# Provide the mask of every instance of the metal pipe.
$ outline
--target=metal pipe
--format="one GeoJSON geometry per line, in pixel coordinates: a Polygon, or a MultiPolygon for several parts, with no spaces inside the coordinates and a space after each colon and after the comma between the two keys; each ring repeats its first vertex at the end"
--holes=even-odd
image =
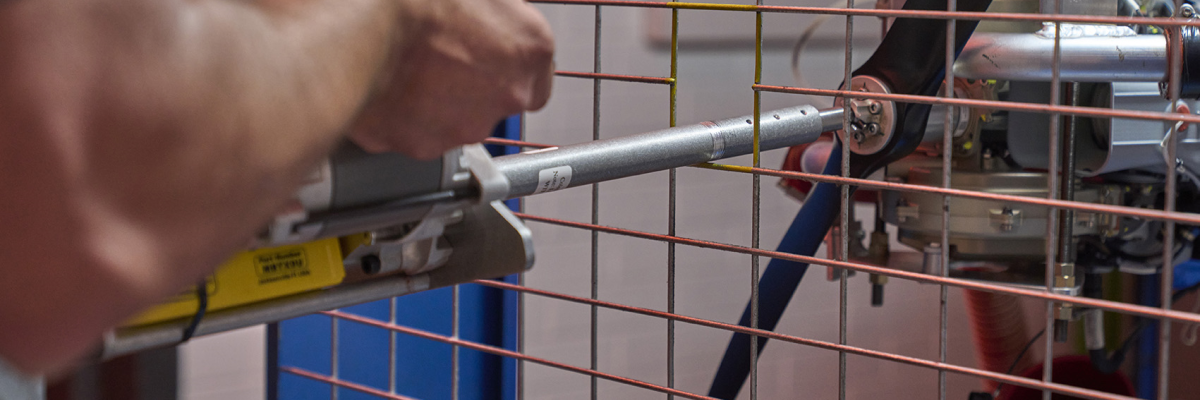
{"type": "MultiPolygon", "coordinates": [[[[1060,77],[1061,81],[1106,82],[1136,81],[1157,82],[1165,80],[1167,69],[1167,49],[1165,35],[1135,35],[1119,37],[1090,37],[1062,38],[1061,43],[1061,68],[1060,77]]],[[[976,33],[970,39],[952,69],[957,77],[973,79],[996,79],[1026,81],[1051,81],[1055,39],[1036,34],[976,33]]]]}
{"type": "MultiPolygon", "coordinates": [[[[708,122],[633,135],[499,157],[494,159],[497,169],[510,180],[509,198],[519,197],[653,172],[747,154],[753,151],[753,133],[752,117],[746,116],[713,122],[708,122]]],[[[814,142],[822,132],[841,129],[843,109],[818,110],[811,106],[800,106],[762,113],[760,117],[760,147],[763,151],[814,142]]]]}

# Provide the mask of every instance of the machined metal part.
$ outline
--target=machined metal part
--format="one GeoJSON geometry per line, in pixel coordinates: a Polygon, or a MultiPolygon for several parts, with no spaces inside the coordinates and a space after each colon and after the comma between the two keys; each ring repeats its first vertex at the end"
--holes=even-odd
{"type": "Polygon", "coordinates": [[[375,268],[364,268],[363,261],[368,260],[379,263],[375,274],[397,272],[414,275],[440,267],[448,261],[453,250],[443,237],[446,227],[459,223],[463,217],[462,207],[469,202],[488,202],[501,199],[508,191],[508,181],[495,167],[489,154],[479,145],[462,146],[458,153],[449,153],[442,159],[444,164],[443,182],[452,182],[461,187],[461,182],[473,182],[478,197],[432,204],[418,222],[411,222],[401,226],[401,233],[389,228],[377,233],[372,243],[352,250],[345,260],[348,276],[360,272],[367,272],[375,268]]]}
{"type": "Polygon", "coordinates": [[[446,152],[441,158],[433,160],[417,160],[398,154],[370,154],[347,141],[337,148],[314,174],[314,180],[300,189],[297,196],[302,207],[278,216],[269,228],[267,238],[261,245],[270,246],[304,242],[326,237],[352,234],[422,220],[435,205],[462,199],[460,193],[469,191],[471,174],[461,162],[462,148],[456,148],[446,152]]]}
{"type": "Polygon", "coordinates": [[[922,249],[923,259],[921,264],[922,268],[921,272],[930,275],[942,275],[942,256],[943,250],[941,247],[940,243],[929,243],[922,249]]]}
{"type": "Polygon", "coordinates": [[[1039,2],[1039,12],[1043,14],[1054,14],[1058,13],[1076,15],[1088,15],[1107,16],[1116,15],[1117,11],[1117,5],[1115,1],[1095,0],[1081,0],[1077,1],[1068,1],[1058,5],[1057,12],[1055,2],[1039,2]]]}
{"type": "MultiPolygon", "coordinates": [[[[525,271],[533,264],[532,234],[500,201],[465,208],[462,222],[446,228],[445,239],[457,249],[443,267],[417,275],[395,275],[337,286],[332,288],[303,293],[208,313],[196,328],[196,336],[221,332],[305,315],[316,312],[442,287],[473,280],[499,277],[525,271]]],[[[178,344],[189,320],[177,320],[159,324],[118,329],[105,336],[99,358],[108,359],[150,348],[178,344]]]]}
{"type": "MultiPolygon", "coordinates": [[[[1165,35],[1141,35],[1068,37],[1064,36],[1060,41],[1061,60],[1060,67],[1060,77],[1061,81],[1096,82],[1158,82],[1165,79],[1167,70],[1167,49],[1165,35]]],[[[1050,82],[1052,76],[1052,67],[1054,59],[1054,38],[1032,33],[981,33],[974,34],[953,66],[955,77],[974,79],[989,79],[1050,82]]]]}
{"type": "MultiPolygon", "coordinates": [[[[850,99],[851,125],[845,130],[838,130],[837,134],[853,153],[864,155],[875,154],[884,148],[894,133],[897,108],[893,101],[870,99],[850,99]]],[[[890,88],[878,78],[867,75],[851,77],[850,90],[863,92],[891,94],[890,88]]],[[[843,108],[844,98],[840,97],[835,100],[835,108],[843,108]]]]}
{"type": "MultiPolygon", "coordinates": [[[[1149,121],[1115,118],[1081,118],[1081,138],[1076,141],[1076,170],[1082,177],[1132,169],[1162,171],[1161,141],[1171,126],[1163,121],[1149,121]]],[[[1008,121],[1007,143],[1013,159],[1023,167],[1043,169],[1048,167],[1048,145],[1045,139],[1050,115],[1044,114],[1012,112],[1008,121]]],[[[1157,84],[1141,82],[1118,82],[1110,84],[1083,84],[1081,90],[1090,97],[1091,106],[1118,109],[1163,112],[1175,112],[1160,95],[1157,84]]],[[[1180,132],[1179,157],[1185,167],[1194,170],[1200,166],[1200,129],[1193,125],[1180,132]]],[[[1049,98],[1049,84],[1035,82],[1010,82],[1010,100],[1028,102],[1046,102],[1049,98]]],[[[1187,101],[1191,109],[1199,109],[1196,101],[1187,101]]]]}
{"type": "MultiPolygon", "coordinates": [[[[944,146],[943,135],[947,127],[946,122],[947,112],[954,111],[950,116],[951,154],[959,168],[974,169],[981,168],[980,163],[975,161],[965,162],[957,162],[957,160],[976,160],[982,148],[981,133],[984,125],[993,121],[993,110],[981,108],[934,105],[931,109],[922,140],[923,146],[934,158],[941,153],[940,148],[944,146]]],[[[954,85],[954,98],[993,101],[997,99],[997,86],[994,82],[982,80],[956,79],[954,85]]]]}
{"type": "MultiPolygon", "coordinates": [[[[952,255],[956,260],[995,260],[1012,258],[1030,260],[1044,256],[1045,225],[1048,209],[993,201],[961,198],[950,198],[950,240],[952,255]]],[[[899,238],[902,243],[919,250],[940,239],[942,195],[906,192],[883,191],[884,219],[899,228],[899,238]]],[[[1046,197],[1046,174],[1030,172],[988,172],[956,171],[951,178],[951,188],[1034,197],[1046,197]]],[[[1104,235],[1117,229],[1118,220],[1089,213],[1078,217],[1074,225],[1074,235],[1104,235]]],[[[1080,185],[1076,191],[1076,200],[1081,202],[1110,203],[1115,201],[1114,189],[1103,185],[1080,185]]],[[[940,168],[914,168],[909,169],[908,183],[940,187],[942,176],[940,168]]]]}
{"type": "Polygon", "coordinates": [[[1104,325],[1103,311],[1098,309],[1088,309],[1083,312],[1083,325],[1085,341],[1085,348],[1089,350],[1106,349],[1104,325]]]}
{"type": "Polygon", "coordinates": [[[433,160],[416,160],[397,154],[370,154],[348,143],[338,149],[314,176],[319,178],[297,192],[304,207],[278,216],[270,228],[267,242],[262,245],[276,245],[308,241],[323,237],[341,236],[382,229],[388,229],[410,223],[421,222],[410,230],[413,240],[435,237],[440,233],[440,218],[471,204],[485,203],[505,197],[509,190],[508,181],[493,164],[490,156],[481,145],[467,145],[447,151],[441,158],[433,160]]]}
{"type": "MultiPolygon", "coordinates": [[[[747,154],[753,151],[753,121],[750,115],[610,139],[600,140],[494,158],[496,168],[508,178],[511,188],[507,197],[512,198],[558,190],[747,154]]],[[[842,108],[819,111],[811,106],[801,106],[766,112],[760,115],[760,149],[763,151],[814,142],[823,132],[839,129],[842,125],[842,108]]]]}

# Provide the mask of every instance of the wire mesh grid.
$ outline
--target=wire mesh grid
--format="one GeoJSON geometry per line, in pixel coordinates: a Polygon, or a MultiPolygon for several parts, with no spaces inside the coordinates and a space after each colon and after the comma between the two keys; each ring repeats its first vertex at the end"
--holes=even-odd
{"type": "MultiPolygon", "coordinates": [[[[374,387],[339,377],[338,324],[353,323],[389,332],[389,368],[396,366],[396,335],[406,335],[452,346],[452,398],[459,399],[459,349],[469,349],[518,360],[516,398],[524,398],[524,371],[531,364],[587,375],[589,397],[598,399],[601,380],[682,398],[706,399],[704,394],[677,388],[676,379],[680,350],[676,346],[676,328],[681,323],[837,352],[837,397],[847,398],[847,386],[871,384],[847,380],[847,355],[855,355],[937,371],[937,398],[947,399],[947,374],[980,378],[1043,391],[1044,399],[1055,393],[1095,399],[1128,399],[1132,398],[1053,382],[1053,368],[1045,367],[1040,380],[948,362],[949,288],[953,287],[1035,299],[1046,303],[1045,331],[1054,329],[1054,304],[1067,303],[1160,321],[1158,364],[1157,398],[1181,398],[1168,392],[1173,324],[1200,324],[1200,314],[1171,310],[1171,268],[1163,268],[1160,305],[1155,307],[1066,295],[1055,292],[1055,269],[1046,267],[1045,291],[950,277],[946,267],[936,276],[850,261],[846,245],[830,258],[786,254],[761,248],[761,180],[763,176],[840,184],[842,243],[849,242],[851,198],[849,187],[942,195],[940,247],[950,249],[950,198],[994,200],[1008,203],[1163,221],[1170,232],[1175,224],[1200,225],[1200,215],[1175,211],[1175,197],[1167,195],[1162,210],[1059,200],[1059,147],[1063,146],[1058,121],[1063,116],[1123,118],[1172,122],[1169,133],[1174,136],[1185,123],[1200,123],[1200,116],[1184,112],[1152,112],[1060,104],[1059,38],[1056,34],[1050,100],[1048,104],[954,98],[953,48],[946,46],[945,86],[938,96],[870,93],[780,85],[763,81],[763,15],[769,14],[833,15],[845,18],[845,37],[855,37],[856,21],[878,18],[920,18],[946,21],[946,42],[953,43],[956,23],[966,20],[1057,22],[1056,31],[1065,23],[1156,25],[1169,30],[1185,26],[1200,26],[1199,20],[1167,18],[1082,16],[1078,15],[959,12],[951,0],[946,11],[914,11],[883,9],[855,9],[854,0],[846,0],[845,8],[802,7],[742,4],[588,0],[532,0],[536,3],[590,9],[594,11],[592,71],[557,71],[557,77],[591,80],[591,139],[601,139],[601,89],[608,81],[658,85],[668,92],[669,126],[677,126],[678,87],[686,82],[678,78],[680,10],[697,10],[716,13],[751,13],[755,16],[754,81],[745,83],[745,97],[752,98],[756,146],[749,166],[711,163],[692,167],[724,172],[729,180],[747,175],[752,183],[749,204],[727,206],[751,209],[749,245],[730,244],[677,235],[677,169],[668,170],[666,228],[660,233],[604,225],[601,220],[601,184],[590,185],[590,221],[580,222],[518,212],[527,223],[552,225],[585,231],[590,235],[587,297],[497,281],[474,281],[479,285],[518,293],[521,299],[533,297],[583,305],[589,309],[588,356],[584,365],[531,355],[524,351],[525,314],[520,316],[519,343],[515,351],[459,338],[459,290],[453,289],[452,333],[446,335],[398,324],[394,298],[386,320],[339,311],[323,312],[332,320],[330,374],[324,374],[289,366],[280,366],[282,372],[330,384],[330,398],[338,399],[339,387],[383,398],[409,399],[398,393],[395,371],[389,371],[388,387],[374,387]],[[841,177],[763,168],[757,138],[764,93],[798,94],[826,98],[869,99],[1050,114],[1047,199],[951,188],[951,136],[944,135],[940,187],[850,177],[849,147],[843,147],[841,177]],[[848,275],[852,271],[935,285],[939,289],[937,358],[913,357],[852,344],[848,339],[848,275]],[[835,268],[838,285],[837,336],[831,341],[758,329],[760,262],[764,259],[782,259],[835,268]],[[750,294],[751,321],[749,327],[676,313],[676,251],[681,245],[747,255],[750,261],[745,272],[750,294]],[[658,8],[670,10],[669,76],[627,75],[601,71],[603,11],[611,7],[658,8]],[[600,258],[610,252],[600,247],[602,235],[616,235],[666,244],[666,307],[642,307],[600,299],[600,258]],[[610,373],[600,366],[601,310],[646,316],[665,321],[665,381],[610,373]]],[[[1050,212],[1046,228],[1046,265],[1054,265],[1058,253],[1056,213],[1050,212]]],[[[759,375],[757,341],[751,341],[748,398],[757,400],[759,375]]],[[[1168,93],[1173,104],[1179,100],[1181,58],[1169,58],[1168,93]]],[[[853,40],[844,40],[843,81],[849,81],[856,57],[853,40]]],[[[514,140],[490,139],[491,144],[533,149],[551,145],[514,140]]],[[[1052,335],[1044,335],[1043,363],[1050,367],[1054,352],[1052,335]]],[[[1173,236],[1164,236],[1163,264],[1171,266],[1173,236]]],[[[1165,193],[1176,193],[1175,174],[1166,174],[1165,193]]],[[[1061,10],[1062,0],[1042,0],[1042,9],[1061,10]]],[[[1168,160],[1175,158],[1176,141],[1165,141],[1168,160]]],[[[1179,35],[1168,35],[1168,46],[1181,47],[1179,35]]],[[[941,252],[941,265],[950,265],[950,252],[941,252]]],[[[942,121],[950,132],[952,112],[942,121]]],[[[849,124],[850,106],[847,101],[844,124],[849,124]]]]}

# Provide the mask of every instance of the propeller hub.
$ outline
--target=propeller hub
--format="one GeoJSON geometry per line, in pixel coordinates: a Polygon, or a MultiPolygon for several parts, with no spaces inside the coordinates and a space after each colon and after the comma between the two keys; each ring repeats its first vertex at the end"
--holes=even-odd
{"type": "MultiPolygon", "coordinates": [[[[845,101],[849,101],[850,109],[850,123],[848,129],[840,130],[836,133],[853,153],[864,155],[875,154],[884,148],[894,133],[897,108],[894,101],[874,99],[848,99],[838,98],[835,102],[835,106],[842,106],[845,101]]],[[[877,78],[865,75],[861,75],[851,78],[850,90],[862,92],[891,94],[891,91],[887,85],[877,78]]]]}

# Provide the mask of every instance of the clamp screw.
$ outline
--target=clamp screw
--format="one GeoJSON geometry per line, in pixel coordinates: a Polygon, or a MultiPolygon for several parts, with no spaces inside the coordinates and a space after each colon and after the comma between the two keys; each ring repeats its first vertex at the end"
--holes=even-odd
{"type": "Polygon", "coordinates": [[[363,273],[369,275],[373,275],[382,271],[382,264],[381,259],[376,255],[371,254],[364,256],[360,259],[360,263],[363,273]]]}
{"type": "Polygon", "coordinates": [[[872,122],[873,123],[868,123],[866,126],[866,130],[868,134],[873,135],[878,135],[883,134],[881,133],[879,124],[872,122]]]}
{"type": "Polygon", "coordinates": [[[859,122],[854,122],[848,127],[851,138],[856,142],[860,143],[865,140],[866,137],[863,130],[868,129],[859,122]]]}
{"type": "Polygon", "coordinates": [[[882,111],[882,107],[880,103],[879,102],[874,100],[870,100],[868,104],[869,104],[869,112],[874,115],[878,114],[882,111]]]}

